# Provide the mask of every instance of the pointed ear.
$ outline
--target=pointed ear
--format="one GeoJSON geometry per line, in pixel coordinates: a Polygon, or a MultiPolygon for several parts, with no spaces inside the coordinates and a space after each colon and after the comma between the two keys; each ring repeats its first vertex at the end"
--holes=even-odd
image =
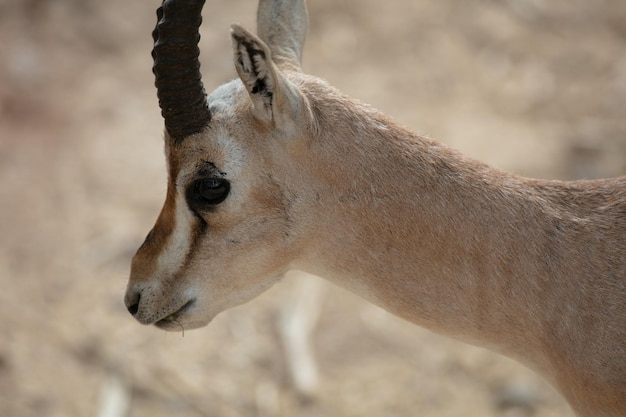
{"type": "Polygon", "coordinates": [[[238,25],[233,25],[231,31],[235,65],[238,74],[250,96],[254,107],[253,111],[256,118],[261,121],[279,128],[285,128],[287,124],[295,122],[298,114],[302,109],[303,99],[299,91],[283,75],[273,62],[269,48],[257,37],[238,25]]]}
{"type": "Polygon", "coordinates": [[[257,15],[257,32],[259,36],[269,47],[273,56],[273,60],[280,69],[301,71],[302,50],[304,46],[308,24],[308,18],[305,0],[259,0],[257,15]]]}

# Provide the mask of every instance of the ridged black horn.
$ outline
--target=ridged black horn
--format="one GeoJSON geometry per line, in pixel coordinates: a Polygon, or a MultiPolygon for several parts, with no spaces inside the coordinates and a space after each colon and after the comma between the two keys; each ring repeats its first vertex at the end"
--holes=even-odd
{"type": "Polygon", "coordinates": [[[206,100],[206,95],[201,79],[198,42],[200,38],[199,29],[202,21],[201,10],[206,0],[164,0],[157,12],[157,24],[152,34],[154,41],[152,56],[154,60],[153,70],[161,111],[167,131],[172,138],[179,140],[191,134],[199,132],[210,123],[211,115],[206,100]]]}

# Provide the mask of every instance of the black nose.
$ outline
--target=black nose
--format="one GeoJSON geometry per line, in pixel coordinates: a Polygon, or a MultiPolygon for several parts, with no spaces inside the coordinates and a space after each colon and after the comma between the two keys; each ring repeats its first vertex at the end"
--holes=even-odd
{"type": "Polygon", "coordinates": [[[134,316],[136,315],[139,309],[139,305],[141,296],[139,292],[137,292],[132,294],[128,294],[125,300],[125,303],[130,314],[134,316]]]}

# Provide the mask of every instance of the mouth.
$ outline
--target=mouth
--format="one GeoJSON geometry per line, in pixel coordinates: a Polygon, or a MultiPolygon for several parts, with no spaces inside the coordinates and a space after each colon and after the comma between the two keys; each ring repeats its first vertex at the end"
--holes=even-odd
{"type": "Polygon", "coordinates": [[[191,299],[185,303],[182,307],[162,319],[158,320],[154,325],[164,330],[175,329],[179,329],[183,328],[183,327],[179,319],[183,316],[193,307],[196,302],[196,299],[191,299]]]}

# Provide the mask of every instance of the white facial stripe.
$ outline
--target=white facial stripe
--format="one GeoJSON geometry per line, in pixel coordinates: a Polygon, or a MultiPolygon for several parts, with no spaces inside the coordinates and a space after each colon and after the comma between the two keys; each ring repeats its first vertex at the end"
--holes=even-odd
{"type": "Polygon", "coordinates": [[[158,271],[162,271],[165,276],[170,276],[176,273],[182,268],[189,251],[191,239],[191,215],[184,201],[179,201],[182,197],[178,193],[175,205],[175,223],[171,234],[168,239],[166,247],[160,254],[158,260],[158,271]]]}

